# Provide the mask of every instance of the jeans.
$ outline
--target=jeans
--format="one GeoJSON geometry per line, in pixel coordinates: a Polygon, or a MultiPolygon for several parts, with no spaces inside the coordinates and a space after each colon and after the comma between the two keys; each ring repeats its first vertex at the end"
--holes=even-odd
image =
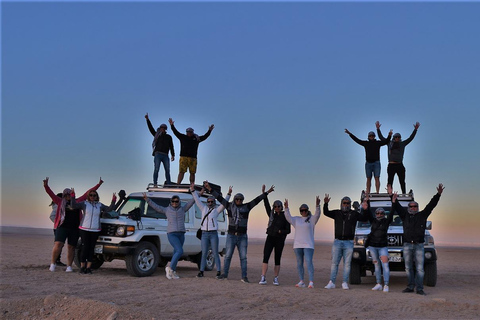
{"type": "Polygon", "coordinates": [[[341,240],[335,239],[332,248],[332,259],[330,280],[335,283],[338,271],[338,267],[341,260],[343,256],[343,278],[342,282],[349,283],[349,277],[351,266],[351,262],[353,251],[353,240],[341,240]]]}
{"type": "Polygon", "coordinates": [[[295,248],[294,251],[296,256],[297,262],[297,269],[299,277],[299,278],[302,282],[304,279],[304,257],[307,264],[309,279],[309,281],[313,282],[314,280],[314,272],[313,259],[314,249],[308,248],[295,248]]]}
{"type": "Polygon", "coordinates": [[[226,253],[224,261],[224,274],[225,278],[227,278],[232,257],[234,252],[235,246],[238,248],[241,267],[242,275],[242,279],[247,277],[247,255],[248,239],[247,234],[239,235],[235,235],[227,234],[226,247],[226,253]]]}
{"type": "Polygon", "coordinates": [[[160,166],[162,162],[165,170],[166,182],[167,184],[171,184],[170,169],[170,161],[168,155],[168,154],[161,153],[159,152],[155,152],[154,157],[154,164],[153,183],[157,185],[158,179],[158,174],[160,167],[160,166]]]}
{"type": "Polygon", "coordinates": [[[423,290],[424,270],[424,243],[418,244],[404,243],[403,251],[405,266],[406,271],[408,280],[408,288],[412,289],[416,286],[417,291],[423,290]],[[415,265],[416,273],[412,266],[415,261],[415,265]]]}
{"type": "Polygon", "coordinates": [[[185,241],[185,233],[181,232],[172,232],[167,234],[168,239],[174,250],[170,265],[170,268],[174,271],[176,271],[176,267],[179,260],[183,254],[183,245],[185,241]]]}
{"type": "Polygon", "coordinates": [[[203,231],[202,234],[201,240],[202,256],[201,260],[200,271],[205,271],[206,261],[209,248],[211,247],[215,260],[217,271],[221,271],[221,263],[219,254],[218,249],[218,245],[219,239],[217,230],[212,231],[203,231]]]}
{"type": "Polygon", "coordinates": [[[370,247],[372,246],[368,247],[368,248],[372,257],[372,261],[373,261],[375,268],[376,283],[381,284],[382,270],[383,267],[383,273],[384,285],[388,285],[389,283],[389,273],[390,275],[389,265],[388,261],[385,263],[381,261],[380,257],[385,256],[388,258],[388,251],[387,247],[370,247]]]}

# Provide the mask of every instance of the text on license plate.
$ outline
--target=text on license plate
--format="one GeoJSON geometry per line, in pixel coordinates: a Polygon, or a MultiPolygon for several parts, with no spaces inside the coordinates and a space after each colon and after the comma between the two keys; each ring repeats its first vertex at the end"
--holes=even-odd
{"type": "Polygon", "coordinates": [[[102,254],[103,252],[103,245],[95,245],[94,253],[95,252],[97,254],[102,254]]]}
{"type": "Polygon", "coordinates": [[[402,262],[402,259],[400,255],[389,255],[389,262],[402,262]]]}

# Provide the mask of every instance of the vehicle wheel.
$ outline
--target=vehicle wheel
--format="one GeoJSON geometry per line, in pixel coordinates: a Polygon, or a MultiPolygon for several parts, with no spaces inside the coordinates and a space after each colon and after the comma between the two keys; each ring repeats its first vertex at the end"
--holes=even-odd
{"type": "Polygon", "coordinates": [[[132,255],[128,255],[125,260],[126,266],[128,273],[132,276],[141,277],[150,276],[155,272],[160,260],[159,253],[157,247],[153,244],[149,242],[143,241],[138,244],[134,251],[132,255]]]}
{"type": "Polygon", "coordinates": [[[349,278],[350,284],[354,284],[353,285],[357,284],[361,284],[361,268],[360,263],[354,260],[352,260],[351,265],[350,275],[349,278]]]}
{"type": "MultiPolygon", "coordinates": [[[[79,268],[81,267],[80,260],[81,251],[82,243],[80,238],[75,249],[74,258],[74,264],[79,268]]],[[[103,264],[105,261],[102,255],[94,255],[91,268],[95,270],[100,268],[103,264]]]]}
{"type": "Polygon", "coordinates": [[[432,261],[434,262],[424,264],[424,269],[425,274],[424,279],[424,283],[428,286],[432,287],[436,286],[437,278],[437,266],[436,261],[432,261]]]}
{"type": "MultiPolygon", "coordinates": [[[[211,249],[208,250],[206,261],[205,270],[206,271],[210,271],[214,269],[215,265],[215,258],[211,249]]],[[[199,269],[200,269],[201,265],[202,252],[200,252],[197,256],[197,257],[196,261],[199,269]]]]}

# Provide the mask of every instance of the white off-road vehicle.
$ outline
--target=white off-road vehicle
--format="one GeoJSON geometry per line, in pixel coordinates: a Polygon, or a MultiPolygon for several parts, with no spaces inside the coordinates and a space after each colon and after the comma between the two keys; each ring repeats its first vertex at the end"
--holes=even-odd
{"type": "MultiPolygon", "coordinates": [[[[360,284],[362,276],[366,276],[366,271],[369,270],[373,276],[375,270],[369,250],[364,247],[364,243],[371,230],[371,226],[369,222],[364,222],[358,221],[354,241],[354,250],[351,263],[350,284],[360,284]]],[[[403,224],[401,218],[395,213],[387,233],[388,239],[389,267],[391,271],[405,271],[405,267],[403,253],[403,224]]],[[[425,258],[424,269],[425,273],[424,282],[426,286],[435,286],[437,281],[437,255],[434,243],[434,239],[430,232],[432,225],[432,221],[427,221],[425,233],[425,258]]],[[[391,200],[389,195],[384,192],[379,194],[370,194],[370,200],[371,214],[373,215],[377,208],[382,207],[385,211],[387,215],[391,214],[391,200]]],[[[399,194],[397,199],[403,207],[407,207],[409,202],[415,199],[412,190],[409,194],[403,195],[399,194]]],[[[361,203],[366,195],[362,192],[361,203]]]]}
{"type": "MultiPolygon", "coordinates": [[[[121,200],[116,211],[104,214],[101,220],[102,229],[95,247],[95,258],[92,264],[92,269],[97,269],[105,262],[109,262],[115,259],[125,260],[127,270],[130,275],[140,277],[153,275],[157,267],[164,267],[170,261],[173,254],[173,249],[167,238],[167,220],[165,215],[157,212],[146,203],[141,192],[136,192],[121,200]]],[[[186,234],[183,248],[184,254],[181,259],[193,262],[200,266],[201,256],[201,242],[196,236],[196,232],[200,228],[202,213],[195,203],[186,214],[185,219],[186,234]]],[[[169,205],[171,197],[175,195],[179,196],[182,206],[192,198],[189,189],[189,185],[184,184],[180,185],[170,185],[158,186],[148,185],[147,190],[147,196],[158,205],[165,207],[169,205]]],[[[218,217],[219,251],[222,255],[225,254],[227,226],[225,209],[218,217]]],[[[214,257],[210,249],[205,270],[210,272],[214,267],[214,257]]],[[[75,256],[75,263],[79,266],[79,244],[75,256]]],[[[200,199],[205,203],[208,195],[204,194],[200,199]]],[[[210,183],[213,188],[220,192],[220,187],[210,183]]],[[[201,190],[201,186],[196,185],[195,190],[201,190]]]]}

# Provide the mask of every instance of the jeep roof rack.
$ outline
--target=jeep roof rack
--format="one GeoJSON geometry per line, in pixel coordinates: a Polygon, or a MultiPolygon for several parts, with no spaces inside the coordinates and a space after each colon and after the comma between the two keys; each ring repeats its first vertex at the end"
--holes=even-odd
{"type": "MultiPolygon", "coordinates": [[[[391,199],[389,194],[387,193],[372,193],[369,195],[371,200],[380,201],[390,201],[391,199]]],[[[414,195],[413,190],[410,190],[408,194],[398,194],[398,195],[397,199],[401,201],[413,201],[414,199],[414,195]]],[[[363,202],[364,197],[365,199],[366,194],[364,190],[362,190],[361,197],[361,202],[363,202]]]]}
{"type": "MultiPolygon", "coordinates": [[[[146,189],[150,192],[167,192],[165,191],[174,192],[180,192],[185,193],[189,192],[190,186],[190,184],[172,184],[156,185],[152,183],[149,183],[146,189]]],[[[213,183],[209,182],[210,187],[214,190],[221,194],[221,186],[218,185],[213,183]]],[[[200,191],[203,187],[203,185],[194,184],[195,190],[200,191]]],[[[205,194],[209,194],[209,192],[205,190],[205,194]]]]}

